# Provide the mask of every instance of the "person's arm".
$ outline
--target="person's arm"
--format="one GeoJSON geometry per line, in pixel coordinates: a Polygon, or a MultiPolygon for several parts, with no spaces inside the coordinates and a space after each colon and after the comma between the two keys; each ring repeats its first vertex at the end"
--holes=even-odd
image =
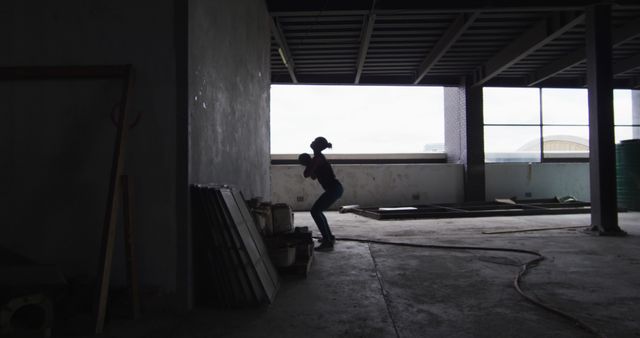
{"type": "Polygon", "coordinates": [[[312,171],[311,166],[312,165],[307,165],[305,169],[303,174],[305,178],[310,178],[315,180],[316,178],[314,171],[312,171]]]}
{"type": "Polygon", "coordinates": [[[310,164],[306,166],[306,167],[303,174],[305,178],[307,177],[311,177],[312,179],[316,179],[316,175],[315,172],[316,168],[320,165],[321,161],[321,157],[315,156],[312,160],[310,164]]]}
{"type": "Polygon", "coordinates": [[[310,178],[315,180],[316,178],[316,176],[312,173],[310,172],[309,167],[307,167],[304,172],[303,174],[305,178],[310,178]]]}

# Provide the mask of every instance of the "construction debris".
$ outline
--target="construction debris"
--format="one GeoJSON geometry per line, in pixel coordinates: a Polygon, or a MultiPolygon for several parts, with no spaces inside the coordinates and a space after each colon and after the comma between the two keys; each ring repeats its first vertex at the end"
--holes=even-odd
{"type": "Polygon", "coordinates": [[[251,210],[264,237],[268,252],[274,264],[279,272],[287,274],[295,274],[302,275],[306,277],[311,265],[313,258],[313,241],[312,232],[306,227],[294,227],[294,214],[292,209],[289,205],[282,203],[270,204],[272,203],[253,203],[251,210]]]}
{"type": "Polygon", "coordinates": [[[269,256],[263,239],[240,191],[228,186],[204,185],[192,185],[191,190],[193,206],[193,211],[196,287],[197,298],[205,305],[214,305],[226,307],[254,306],[273,302],[279,287],[279,276],[269,256]]]}
{"type": "Polygon", "coordinates": [[[307,276],[313,260],[313,249],[314,243],[311,231],[306,227],[295,227],[292,231],[265,238],[270,255],[279,271],[284,274],[293,274],[307,276]]]}
{"type": "Polygon", "coordinates": [[[506,216],[544,215],[590,213],[590,203],[578,201],[571,197],[540,199],[518,200],[514,198],[508,199],[499,199],[489,202],[477,202],[432,204],[409,206],[367,207],[350,206],[341,208],[340,212],[349,212],[378,220],[391,219],[407,219],[481,217],[506,216]]]}

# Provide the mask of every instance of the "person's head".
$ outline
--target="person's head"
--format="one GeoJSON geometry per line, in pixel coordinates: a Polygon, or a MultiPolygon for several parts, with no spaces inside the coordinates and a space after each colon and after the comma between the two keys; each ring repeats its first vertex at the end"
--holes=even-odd
{"type": "Polygon", "coordinates": [[[311,156],[307,153],[303,153],[298,156],[298,160],[300,164],[306,166],[310,164],[312,160],[311,156]]]}
{"type": "Polygon", "coordinates": [[[327,141],[326,138],[319,136],[321,137],[318,137],[312,142],[310,146],[314,151],[319,152],[323,150],[328,148],[332,148],[332,144],[327,141]]]}

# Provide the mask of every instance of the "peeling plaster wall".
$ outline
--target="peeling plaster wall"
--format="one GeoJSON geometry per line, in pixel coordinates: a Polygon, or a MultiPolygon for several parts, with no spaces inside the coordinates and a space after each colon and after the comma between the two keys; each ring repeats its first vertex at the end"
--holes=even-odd
{"type": "MultiPolygon", "coordinates": [[[[363,206],[396,205],[411,205],[429,203],[463,202],[463,166],[459,164],[404,164],[370,165],[363,164],[355,165],[334,165],[333,167],[337,177],[344,186],[344,195],[331,208],[336,209],[343,205],[357,204],[363,206]]],[[[272,170],[272,203],[288,203],[296,210],[308,210],[323,191],[318,182],[303,178],[302,167],[298,165],[273,165],[272,170]],[[298,201],[301,196],[303,201],[298,201]]]]}
{"type": "MultiPolygon", "coordinates": [[[[400,205],[411,205],[423,203],[462,203],[464,198],[463,173],[462,164],[389,164],[387,165],[334,165],[334,170],[346,189],[344,195],[333,207],[334,210],[343,205],[359,204],[363,206],[400,205]]],[[[521,199],[528,198],[547,198],[571,195],[582,201],[589,201],[589,163],[534,163],[530,165],[526,163],[486,164],[487,200],[516,196],[521,199]],[[531,197],[527,197],[525,193],[531,193],[531,197]]],[[[290,204],[296,210],[309,210],[316,198],[323,192],[317,182],[302,177],[302,167],[294,165],[273,165],[272,170],[272,201],[290,204]],[[297,200],[302,196],[302,201],[297,200]]]]}
{"type": "Polygon", "coordinates": [[[499,198],[508,198],[514,196],[521,199],[530,198],[551,198],[555,196],[564,196],[571,195],[582,201],[590,201],[589,178],[589,163],[583,163],[500,163],[500,164],[486,164],[486,185],[487,189],[486,196],[488,200],[499,198]],[[529,192],[532,196],[525,196],[529,192]]]}
{"type": "MultiPolygon", "coordinates": [[[[140,122],[130,133],[125,166],[133,181],[134,200],[135,244],[141,285],[172,291],[175,287],[175,91],[175,51],[173,42],[174,16],[173,0],[102,0],[88,1],[2,0],[0,12],[0,66],[133,64],[136,75],[131,112],[143,114],[140,122]]],[[[3,220],[0,230],[0,245],[42,263],[58,265],[67,277],[91,280],[96,276],[101,234],[105,212],[111,162],[115,138],[115,129],[110,119],[110,113],[119,96],[120,84],[112,80],[0,81],[0,111],[4,117],[1,126],[3,156],[0,168],[3,188],[2,212],[3,220]]],[[[123,239],[119,238],[115,250],[113,280],[117,285],[124,280],[123,239]]],[[[120,224],[117,233],[123,234],[120,224]]]]}
{"type": "Polygon", "coordinates": [[[189,95],[190,183],[217,183],[231,184],[240,188],[246,198],[270,195],[270,133],[269,107],[270,75],[269,61],[270,51],[270,31],[269,18],[265,3],[259,0],[212,1],[207,0],[191,0],[189,4],[189,95]]]}

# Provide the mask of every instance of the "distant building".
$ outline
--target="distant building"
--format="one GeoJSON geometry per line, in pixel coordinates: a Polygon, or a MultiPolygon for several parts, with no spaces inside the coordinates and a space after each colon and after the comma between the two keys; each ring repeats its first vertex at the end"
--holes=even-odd
{"type": "MultiPolygon", "coordinates": [[[[588,140],[580,137],[568,135],[552,135],[544,137],[543,147],[544,151],[559,152],[557,151],[578,152],[589,152],[589,147],[588,140]]],[[[517,151],[539,151],[540,145],[539,139],[534,139],[519,148],[517,151]]]]}
{"type": "Polygon", "coordinates": [[[445,147],[444,143],[428,143],[424,145],[423,150],[425,152],[443,152],[445,151],[445,147]]]}

